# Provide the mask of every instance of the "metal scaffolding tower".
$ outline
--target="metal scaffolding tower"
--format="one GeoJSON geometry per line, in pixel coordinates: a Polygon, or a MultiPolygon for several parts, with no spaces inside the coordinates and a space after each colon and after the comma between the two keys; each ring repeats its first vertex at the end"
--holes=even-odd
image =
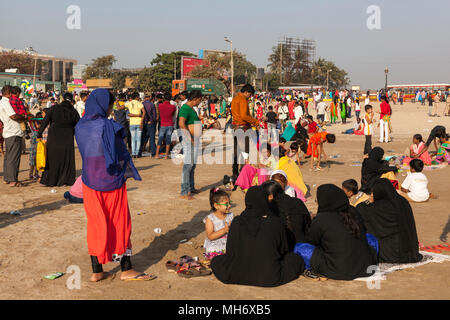
{"type": "MultiPolygon", "coordinates": [[[[285,79],[283,76],[283,72],[286,71],[287,66],[291,66],[296,63],[299,66],[303,69],[311,70],[316,58],[316,44],[315,40],[309,39],[301,39],[297,37],[290,37],[284,36],[279,40],[278,44],[280,51],[280,60],[279,65],[280,81],[283,85],[285,79]]],[[[304,82],[310,79],[302,79],[304,82]]]]}

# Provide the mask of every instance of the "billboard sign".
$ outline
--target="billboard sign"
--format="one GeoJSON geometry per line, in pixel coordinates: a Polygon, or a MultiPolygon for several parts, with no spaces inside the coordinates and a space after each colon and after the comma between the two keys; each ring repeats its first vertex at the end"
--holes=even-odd
{"type": "Polygon", "coordinates": [[[181,57],[181,76],[182,80],[189,78],[189,73],[193,70],[199,65],[203,65],[207,66],[209,65],[209,61],[205,59],[203,59],[192,57],[183,57],[185,56],[181,57]]]}

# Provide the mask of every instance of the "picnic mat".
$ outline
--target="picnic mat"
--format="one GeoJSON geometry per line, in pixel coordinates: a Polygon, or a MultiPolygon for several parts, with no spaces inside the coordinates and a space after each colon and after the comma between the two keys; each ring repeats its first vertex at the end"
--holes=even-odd
{"type": "Polygon", "coordinates": [[[419,251],[423,256],[422,261],[415,263],[403,264],[381,263],[378,266],[380,271],[368,277],[357,278],[353,280],[362,281],[369,281],[382,280],[386,280],[386,275],[395,271],[410,268],[415,268],[426,264],[433,263],[441,263],[445,261],[450,261],[450,256],[446,255],[428,252],[424,251],[419,251]]]}

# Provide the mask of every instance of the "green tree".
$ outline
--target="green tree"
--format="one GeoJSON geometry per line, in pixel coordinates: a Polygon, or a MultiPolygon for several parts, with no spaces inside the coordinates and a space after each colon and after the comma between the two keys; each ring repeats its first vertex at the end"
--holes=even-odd
{"type": "Polygon", "coordinates": [[[311,73],[310,58],[307,52],[301,50],[301,47],[295,47],[289,50],[286,44],[280,44],[272,48],[272,52],[268,59],[269,62],[268,67],[272,73],[278,75],[279,80],[283,84],[306,83],[311,82],[311,73]],[[280,77],[280,72],[282,73],[282,77],[280,77]]]}
{"type": "MultiPolygon", "coordinates": [[[[231,61],[230,54],[214,53],[208,55],[209,65],[198,65],[189,75],[191,78],[214,78],[223,82],[230,93],[231,89],[231,61]]],[[[256,74],[256,67],[254,64],[247,60],[245,55],[237,51],[233,51],[234,77],[234,86],[242,84],[249,83],[256,74]]]]}
{"type": "MultiPolygon", "coordinates": [[[[27,74],[34,74],[35,60],[33,56],[27,53],[19,53],[11,51],[5,52],[0,52],[0,72],[5,72],[5,69],[16,68],[18,69],[18,73],[27,74]]],[[[40,74],[42,63],[38,60],[36,63],[36,74],[40,74]]]]}
{"type": "Polygon", "coordinates": [[[344,70],[337,67],[334,63],[323,58],[319,58],[313,65],[313,83],[316,85],[322,85],[325,87],[327,84],[327,70],[329,70],[328,75],[328,84],[330,89],[337,89],[346,87],[350,83],[350,79],[348,77],[348,73],[344,70]]]}
{"type": "Polygon", "coordinates": [[[112,55],[106,55],[108,56],[103,56],[92,60],[92,63],[88,66],[83,74],[83,80],[90,79],[95,78],[93,79],[106,78],[111,78],[113,74],[112,67],[115,62],[116,62],[116,58],[112,55]]]}
{"type": "Polygon", "coordinates": [[[144,67],[133,80],[133,85],[137,90],[142,91],[147,91],[149,92],[153,90],[152,84],[153,86],[152,75],[152,69],[148,67],[144,67]]]}
{"type": "Polygon", "coordinates": [[[111,79],[111,85],[113,89],[113,90],[118,91],[122,90],[125,86],[126,78],[131,75],[130,73],[121,71],[117,71],[119,72],[114,72],[111,79]]]}
{"type": "Polygon", "coordinates": [[[140,73],[141,76],[139,81],[137,82],[141,85],[148,88],[153,91],[170,91],[172,87],[172,80],[174,80],[174,70],[176,65],[176,69],[175,71],[177,79],[181,79],[181,70],[180,72],[181,58],[183,56],[196,56],[190,52],[182,51],[178,51],[176,52],[157,54],[155,58],[151,61],[151,65],[150,70],[146,70],[144,73],[140,73]]]}

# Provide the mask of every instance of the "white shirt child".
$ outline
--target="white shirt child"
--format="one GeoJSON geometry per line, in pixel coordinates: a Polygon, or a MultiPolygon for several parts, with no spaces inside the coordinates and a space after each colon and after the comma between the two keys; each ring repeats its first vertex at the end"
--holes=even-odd
{"type": "Polygon", "coordinates": [[[411,173],[409,172],[406,178],[400,187],[410,191],[408,193],[408,197],[412,200],[416,202],[423,202],[429,200],[429,192],[427,188],[428,183],[428,179],[423,173],[419,172],[415,172],[411,173]]]}

